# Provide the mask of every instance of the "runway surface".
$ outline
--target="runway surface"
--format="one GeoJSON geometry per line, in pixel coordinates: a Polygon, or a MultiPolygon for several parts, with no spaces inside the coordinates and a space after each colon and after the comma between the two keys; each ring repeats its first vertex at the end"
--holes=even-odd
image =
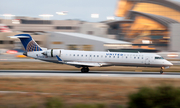
{"type": "Polygon", "coordinates": [[[91,71],[88,73],[82,73],[79,71],[63,71],[45,70],[0,70],[0,77],[12,76],[15,77],[54,77],[59,76],[76,77],[136,77],[153,78],[180,78],[180,73],[172,72],[164,72],[164,74],[160,74],[159,72],[132,72],[116,71],[91,71]]]}

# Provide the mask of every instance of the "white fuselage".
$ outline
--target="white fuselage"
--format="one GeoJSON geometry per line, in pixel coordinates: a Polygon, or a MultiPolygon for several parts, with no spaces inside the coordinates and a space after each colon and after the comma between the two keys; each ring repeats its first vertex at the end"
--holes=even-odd
{"type": "MultiPolygon", "coordinates": [[[[106,52],[88,51],[84,51],[68,50],[64,50],[58,49],[59,53],[57,56],[65,63],[72,62],[81,63],[97,63],[101,65],[99,66],[128,66],[147,67],[167,67],[167,68],[173,64],[164,59],[160,56],[156,54],[148,53],[133,53],[115,52],[106,52]]],[[[42,54],[45,51],[36,51],[32,52],[29,52],[28,51],[27,56],[37,59],[50,62],[61,63],[63,63],[62,62],[59,62],[56,56],[49,56],[42,54]]]]}

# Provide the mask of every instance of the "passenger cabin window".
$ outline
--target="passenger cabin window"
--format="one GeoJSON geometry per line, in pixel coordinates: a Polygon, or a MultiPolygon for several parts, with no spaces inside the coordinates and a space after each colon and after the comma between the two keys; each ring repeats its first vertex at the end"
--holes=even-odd
{"type": "Polygon", "coordinates": [[[99,55],[96,56],[99,57],[99,55]]]}
{"type": "Polygon", "coordinates": [[[162,57],[155,57],[155,59],[165,59],[162,57]]]}

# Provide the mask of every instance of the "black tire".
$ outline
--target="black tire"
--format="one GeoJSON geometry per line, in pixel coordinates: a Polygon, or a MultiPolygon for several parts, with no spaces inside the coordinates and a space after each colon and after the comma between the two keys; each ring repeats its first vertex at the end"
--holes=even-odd
{"type": "Polygon", "coordinates": [[[85,68],[85,73],[88,73],[89,71],[89,69],[87,68],[85,68]]]}
{"type": "Polygon", "coordinates": [[[89,72],[89,68],[87,67],[83,67],[81,70],[82,73],[88,73],[89,72]]]}
{"type": "Polygon", "coordinates": [[[89,68],[87,66],[87,70],[89,73],[89,68]]]}
{"type": "Polygon", "coordinates": [[[84,73],[84,68],[83,69],[82,67],[81,72],[84,73]]]}
{"type": "Polygon", "coordinates": [[[161,69],[160,74],[163,74],[163,71],[161,69]]]}

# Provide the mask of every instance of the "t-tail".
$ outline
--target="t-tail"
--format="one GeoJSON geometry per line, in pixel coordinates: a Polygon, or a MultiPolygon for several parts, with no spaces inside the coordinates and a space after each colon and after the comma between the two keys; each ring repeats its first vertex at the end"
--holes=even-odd
{"type": "Polygon", "coordinates": [[[23,45],[26,52],[38,51],[42,51],[42,49],[32,38],[29,34],[17,34],[19,35],[11,36],[9,37],[12,38],[19,38],[22,44],[23,45]]]}

